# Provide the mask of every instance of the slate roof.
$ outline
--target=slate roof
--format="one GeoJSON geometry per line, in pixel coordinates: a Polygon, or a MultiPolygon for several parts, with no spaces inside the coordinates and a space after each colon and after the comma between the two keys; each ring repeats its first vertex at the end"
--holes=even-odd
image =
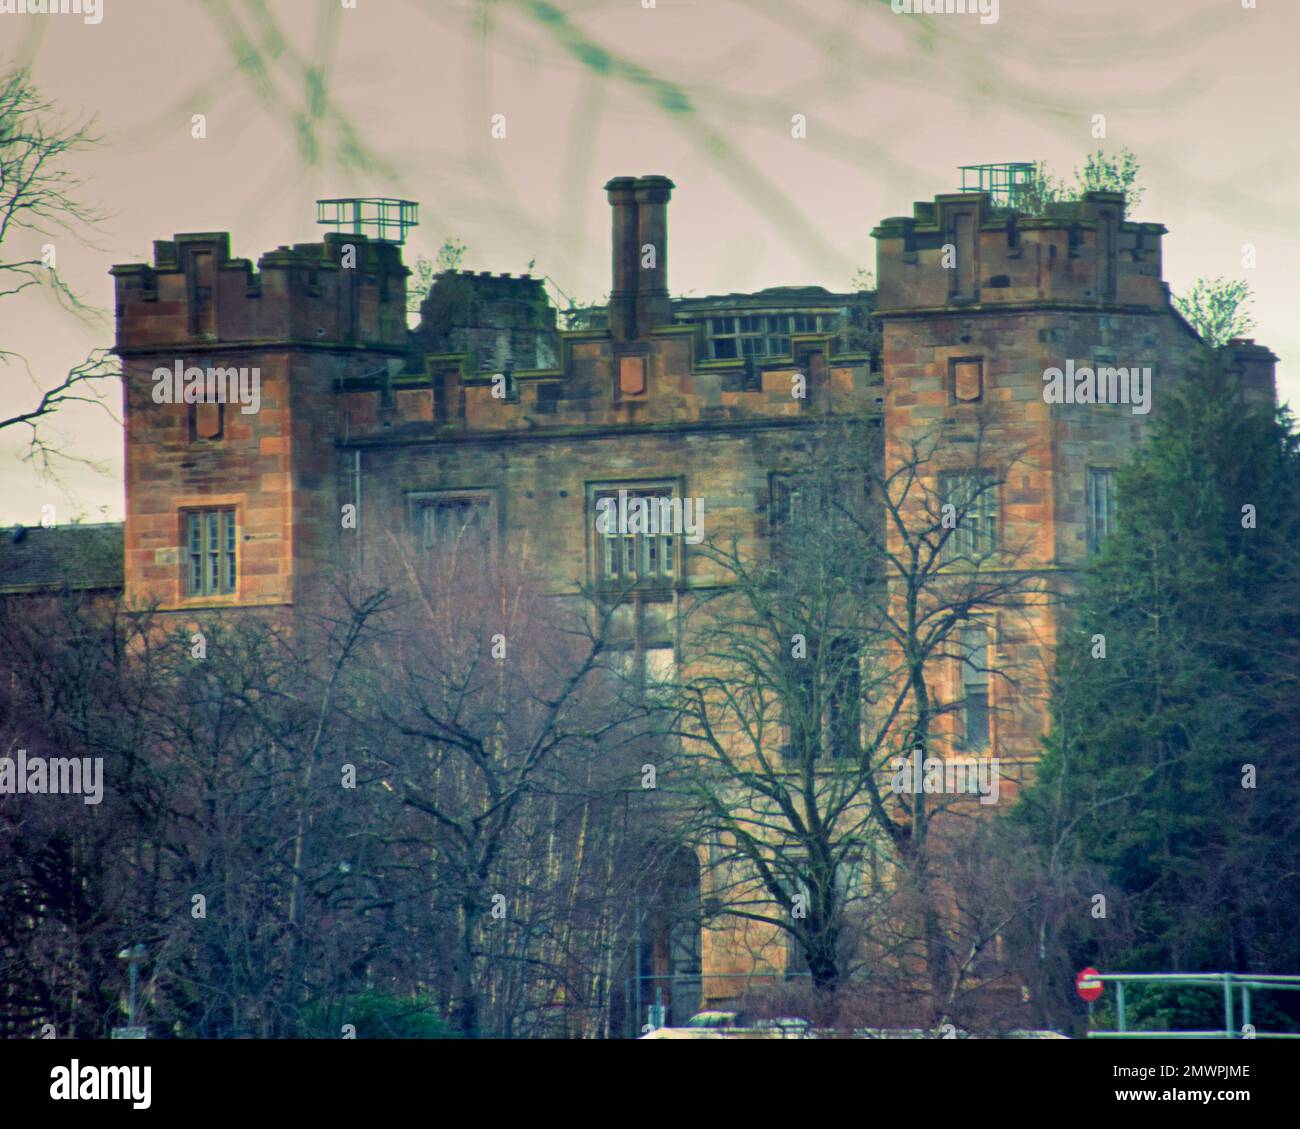
{"type": "Polygon", "coordinates": [[[101,589],[120,590],[123,585],[124,526],[119,522],[60,526],[52,528],[18,526],[0,529],[0,593],[101,589]]]}

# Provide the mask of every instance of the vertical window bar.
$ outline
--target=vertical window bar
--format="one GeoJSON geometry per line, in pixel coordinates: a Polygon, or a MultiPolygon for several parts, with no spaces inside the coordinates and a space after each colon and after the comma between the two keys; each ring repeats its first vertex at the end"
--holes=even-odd
{"type": "MultiPolygon", "coordinates": [[[[629,501],[645,499],[654,507],[653,516],[656,531],[621,532],[616,528],[611,528],[602,533],[598,531],[598,561],[601,578],[607,580],[621,579],[630,582],[671,577],[676,571],[674,531],[668,521],[665,511],[659,508],[662,498],[672,498],[672,493],[659,491],[629,491],[629,501]]],[[[596,500],[598,506],[608,495],[598,494],[596,500]]]]}
{"type": "Polygon", "coordinates": [[[227,511],[222,516],[225,527],[225,564],[226,568],[223,590],[228,593],[235,591],[236,567],[236,544],[234,511],[227,511]]]}
{"type": "Polygon", "coordinates": [[[186,561],[183,576],[187,596],[198,596],[234,593],[237,586],[237,527],[235,510],[230,509],[186,512],[184,529],[186,561]]]}
{"type": "Polygon", "coordinates": [[[191,513],[187,517],[187,534],[189,561],[189,594],[193,595],[202,594],[202,563],[200,515],[191,513]]]}
{"type": "Polygon", "coordinates": [[[212,594],[219,591],[219,554],[220,550],[219,527],[220,514],[216,511],[208,511],[205,515],[205,542],[204,546],[207,574],[205,586],[205,594],[212,594]]]}

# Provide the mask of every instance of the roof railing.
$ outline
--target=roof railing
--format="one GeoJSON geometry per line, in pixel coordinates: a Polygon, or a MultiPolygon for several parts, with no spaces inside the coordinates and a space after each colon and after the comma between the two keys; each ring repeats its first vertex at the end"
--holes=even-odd
{"type": "Polygon", "coordinates": [[[1029,191],[1036,178],[1037,165],[1033,162],[1004,162],[959,166],[962,176],[962,192],[985,192],[991,196],[995,204],[1005,207],[1014,206],[1023,194],[1029,191]]]}
{"type": "Polygon", "coordinates": [[[370,197],[325,199],[317,201],[317,224],[332,227],[334,231],[360,235],[379,241],[399,245],[404,244],[407,230],[418,225],[418,203],[402,199],[370,197]]]}

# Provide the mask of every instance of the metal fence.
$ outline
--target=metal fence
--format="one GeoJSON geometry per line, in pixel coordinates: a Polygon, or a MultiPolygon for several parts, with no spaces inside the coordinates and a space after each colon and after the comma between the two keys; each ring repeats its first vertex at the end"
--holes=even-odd
{"type": "Polygon", "coordinates": [[[1097,974],[1092,980],[1116,984],[1117,1031],[1088,1030],[1088,1038],[1099,1038],[1300,1039],[1300,1033],[1261,1031],[1255,1029],[1251,1017],[1251,993],[1262,991],[1300,991],[1300,975],[1244,974],[1221,973],[1155,974],[1097,974]],[[1129,1030],[1125,989],[1128,984],[1185,984],[1220,990],[1223,998],[1224,1021],[1223,1030],[1164,1031],[1129,1030]]]}

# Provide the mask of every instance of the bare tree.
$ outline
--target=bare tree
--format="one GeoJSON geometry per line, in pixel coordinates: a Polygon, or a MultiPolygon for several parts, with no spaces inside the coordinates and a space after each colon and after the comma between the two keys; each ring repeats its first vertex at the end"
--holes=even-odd
{"type": "Polygon", "coordinates": [[[947,847],[933,837],[934,828],[972,815],[973,797],[895,787],[907,756],[927,758],[953,748],[952,715],[966,703],[938,695],[939,675],[960,663],[975,664],[983,675],[1013,686],[1024,672],[970,653],[962,629],[1001,617],[1004,629],[1046,598],[1043,587],[1022,565],[1025,547],[995,543],[981,527],[982,500],[1002,482],[1017,458],[999,451],[999,473],[989,474],[982,429],[965,460],[938,460],[934,443],[911,446],[890,472],[882,472],[877,425],[861,419],[823,425],[809,439],[805,463],[774,483],[770,553],[735,536],[710,542],[706,555],[719,569],[718,587],[694,605],[673,733],[682,745],[673,781],[697,807],[695,830],[702,851],[710,854],[711,909],[740,938],[752,922],[771,965],[784,963],[771,945],[784,936],[793,968],[804,967],[814,987],[829,995],[850,981],[890,970],[894,985],[922,983],[937,1016],[946,1015],[974,960],[993,942],[986,929],[958,956],[950,928],[952,892],[943,872],[947,847]],[[913,909],[901,934],[895,920],[906,898],[913,909]],[[948,473],[969,488],[948,489],[948,473]]]}
{"type": "Polygon", "coordinates": [[[602,1034],[612,973],[622,968],[628,933],[624,910],[614,896],[629,884],[628,868],[646,861],[622,840],[649,831],[649,821],[631,821],[625,796],[637,783],[645,710],[616,692],[602,661],[609,615],[594,615],[588,602],[545,599],[509,563],[486,564],[467,535],[463,546],[415,560],[393,538],[390,555],[393,589],[403,594],[386,624],[379,722],[371,755],[382,784],[420,819],[411,828],[431,853],[424,896],[443,933],[447,998],[454,1028],[465,1037],[488,1032],[507,1035],[569,1024],[567,1004],[581,1003],[572,1033],[602,1034]]]}
{"type": "MultiPolygon", "coordinates": [[[[95,143],[87,123],[65,125],[54,120],[54,105],[41,97],[25,71],[19,70],[0,80],[0,299],[12,299],[34,288],[47,287],[68,311],[85,316],[90,311],[57,271],[57,238],[81,238],[102,217],[75,197],[82,183],[66,166],[68,156],[95,143]],[[15,237],[21,234],[32,240],[44,240],[39,256],[10,252],[15,237]]],[[[37,459],[42,469],[48,470],[51,457],[65,454],[45,438],[39,425],[66,403],[81,402],[105,406],[92,383],[116,375],[116,369],[105,350],[96,350],[52,383],[37,377],[21,356],[0,345],[0,362],[23,365],[39,394],[32,406],[0,417],[0,429],[23,426],[29,429],[28,457],[37,459]]]]}

